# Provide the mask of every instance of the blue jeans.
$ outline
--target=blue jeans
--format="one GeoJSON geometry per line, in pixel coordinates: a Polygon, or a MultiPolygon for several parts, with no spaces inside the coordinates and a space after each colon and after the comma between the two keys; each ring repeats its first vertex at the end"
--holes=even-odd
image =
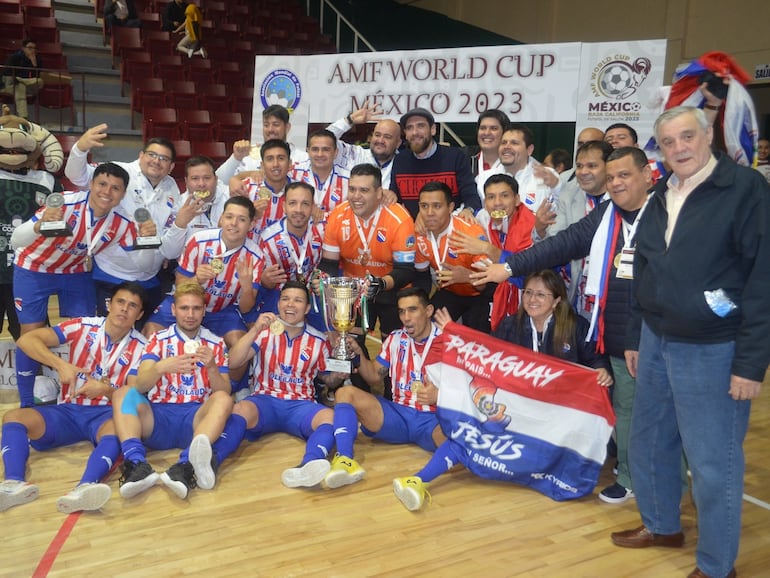
{"type": "Polygon", "coordinates": [[[748,427],[750,401],[734,401],[728,394],[735,342],[708,344],[672,342],[655,334],[644,323],[641,334],[637,381],[633,410],[629,454],[633,486],[643,523],[653,533],[672,534],[680,531],[680,505],[682,490],[680,474],[681,454],[683,448],[691,470],[698,523],[697,565],[707,576],[724,577],[735,564],[740,537],[744,466],[743,441],[748,427]]]}

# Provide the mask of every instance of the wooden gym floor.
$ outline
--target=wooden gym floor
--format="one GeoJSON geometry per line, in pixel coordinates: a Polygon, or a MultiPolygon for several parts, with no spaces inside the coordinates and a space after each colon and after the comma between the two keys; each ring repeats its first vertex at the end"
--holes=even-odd
{"type": "MultiPolygon", "coordinates": [[[[87,442],[41,454],[32,450],[27,479],[41,487],[39,500],[1,513],[0,577],[142,577],[203,576],[207,578],[237,576],[376,576],[591,577],[624,576],[665,578],[686,576],[694,566],[696,515],[688,495],[684,497],[682,509],[686,546],[680,550],[660,549],[630,550],[613,547],[608,534],[640,524],[634,500],[621,505],[604,504],[595,494],[613,480],[609,459],[593,496],[559,504],[527,488],[482,480],[460,469],[441,477],[430,486],[434,501],[417,513],[408,512],[392,494],[391,479],[416,472],[429,456],[416,446],[387,446],[359,435],[356,456],[368,473],[360,483],[336,490],[293,490],[281,486],[281,470],[297,464],[304,450],[302,441],[278,433],[253,443],[244,442],[237,453],[221,467],[214,491],[194,490],[186,501],[180,500],[160,485],[131,500],[123,500],[117,492],[117,472],[109,480],[114,495],[101,512],[65,516],[56,511],[55,500],[76,485],[91,448],[87,442]]],[[[754,404],[749,432],[745,445],[747,465],[742,539],[737,571],[741,577],[770,576],[770,461],[766,460],[770,432],[770,379],[766,379],[761,397],[754,404]]],[[[178,451],[150,452],[148,461],[160,472],[176,461],[178,451]]],[[[0,403],[0,415],[16,406],[0,403]]]]}

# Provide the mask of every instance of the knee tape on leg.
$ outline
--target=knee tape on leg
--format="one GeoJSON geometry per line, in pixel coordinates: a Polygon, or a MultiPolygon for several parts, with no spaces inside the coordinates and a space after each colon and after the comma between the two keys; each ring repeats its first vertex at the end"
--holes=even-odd
{"type": "Polygon", "coordinates": [[[133,415],[138,417],[138,408],[142,403],[149,404],[146,398],[139,393],[135,388],[131,388],[122,400],[121,408],[121,412],[125,414],[133,415]]]}

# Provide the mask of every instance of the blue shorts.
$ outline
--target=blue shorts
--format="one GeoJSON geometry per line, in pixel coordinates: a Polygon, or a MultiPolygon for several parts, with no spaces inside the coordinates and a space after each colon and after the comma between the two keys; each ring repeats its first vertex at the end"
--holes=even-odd
{"type": "MultiPolygon", "coordinates": [[[[247,331],[247,328],[236,305],[231,305],[220,311],[216,312],[206,312],[202,325],[221,338],[230,331],[235,330],[247,331]]],[[[152,314],[148,320],[148,322],[156,323],[164,327],[168,327],[176,321],[171,308],[174,301],[173,296],[168,296],[161,303],[152,314]]]]}
{"type": "Polygon", "coordinates": [[[144,442],[149,449],[162,450],[176,448],[186,448],[192,441],[194,428],[193,424],[196,413],[204,405],[200,403],[167,404],[163,403],[149,403],[154,416],[154,428],[150,436],[144,442]]]}
{"type": "Polygon", "coordinates": [[[378,397],[384,416],[383,424],[379,432],[371,432],[362,426],[361,429],[364,434],[375,439],[394,444],[400,444],[413,443],[430,452],[435,452],[436,446],[432,437],[433,432],[439,423],[435,413],[419,411],[411,407],[401,405],[385,399],[378,397]]]}
{"type": "Polygon", "coordinates": [[[104,423],[112,418],[112,406],[82,406],[74,404],[66,403],[65,404],[45,406],[46,405],[34,407],[41,415],[45,423],[45,432],[42,437],[37,440],[30,440],[31,447],[38,451],[43,451],[72,444],[83,441],[89,441],[95,446],[97,433],[104,423]]]}
{"type": "Polygon", "coordinates": [[[48,315],[48,302],[51,295],[58,295],[60,315],[68,318],[94,316],[96,312],[96,293],[94,284],[90,273],[62,274],[33,272],[19,267],[14,267],[14,297],[19,322],[23,324],[45,322],[48,315]]]}
{"type": "Polygon", "coordinates": [[[265,434],[277,432],[283,432],[307,440],[313,431],[312,422],[315,415],[326,407],[315,402],[306,400],[285,400],[262,394],[247,396],[243,401],[252,402],[257,408],[259,413],[258,424],[253,428],[246,431],[246,440],[253,441],[265,434]]]}

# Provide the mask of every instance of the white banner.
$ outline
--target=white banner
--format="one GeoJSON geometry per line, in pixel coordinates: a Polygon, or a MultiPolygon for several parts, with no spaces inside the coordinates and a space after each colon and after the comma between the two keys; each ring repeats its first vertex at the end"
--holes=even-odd
{"type": "Polygon", "coordinates": [[[585,127],[595,127],[603,130],[615,123],[625,123],[637,130],[639,146],[643,148],[652,134],[652,128],[661,108],[661,89],[664,83],[666,40],[648,40],[635,42],[583,43],[581,53],[581,78],[576,115],[576,135],[585,127]]]}
{"type": "MultiPolygon", "coordinates": [[[[582,122],[589,111],[589,99],[603,116],[587,125],[602,128],[616,119],[592,94],[592,78],[604,70],[599,62],[608,58],[628,66],[628,77],[621,72],[611,91],[607,80],[601,87],[611,95],[601,94],[601,102],[614,103],[623,94],[622,100],[649,94],[649,86],[656,88],[662,85],[666,40],[594,44],[576,43],[501,46],[409,51],[396,51],[295,56],[256,56],[254,110],[252,124],[252,143],[261,143],[262,123],[261,112],[271,104],[280,104],[292,110],[290,138],[296,146],[304,148],[308,123],[334,122],[367,102],[380,105],[384,117],[396,120],[411,108],[422,107],[431,110],[438,122],[476,122],[480,112],[492,108],[503,110],[515,122],[582,122]],[[636,71],[633,65],[638,62],[649,62],[636,71]],[[625,96],[634,84],[636,91],[625,96]]],[[[624,118],[635,117],[625,112],[624,118]]]]}

